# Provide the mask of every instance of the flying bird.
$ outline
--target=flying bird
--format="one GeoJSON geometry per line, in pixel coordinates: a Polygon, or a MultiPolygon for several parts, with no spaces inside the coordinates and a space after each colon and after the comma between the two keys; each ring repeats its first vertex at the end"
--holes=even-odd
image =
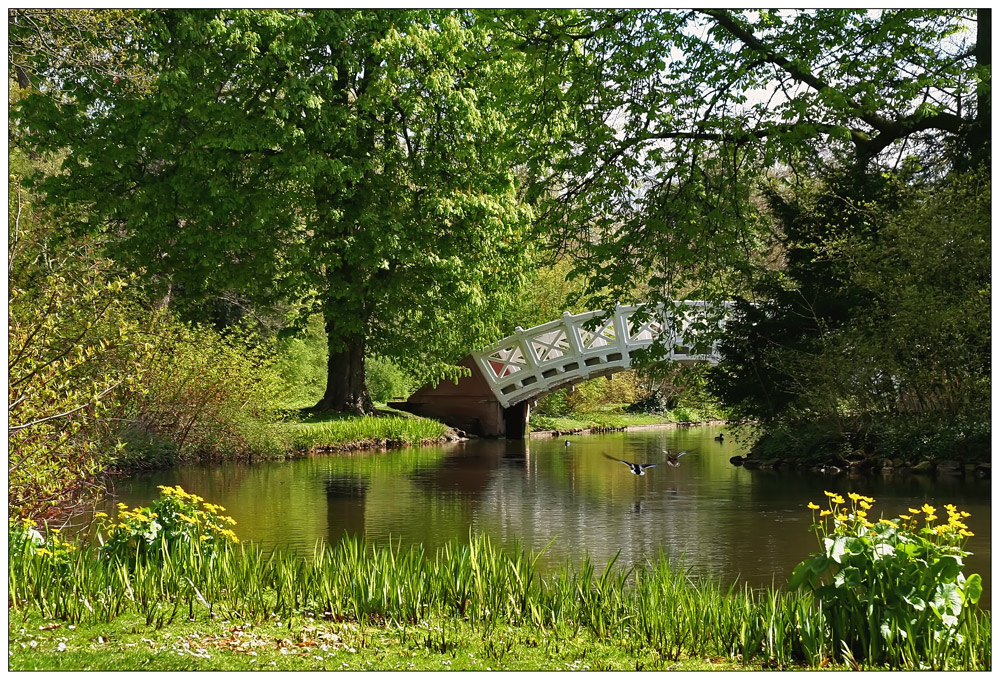
{"type": "Polygon", "coordinates": [[[605,457],[627,465],[632,473],[639,476],[645,475],[645,469],[657,465],[657,463],[642,463],[644,464],[630,462],[612,457],[607,454],[603,454],[605,457]]]}
{"type": "Polygon", "coordinates": [[[666,463],[670,466],[675,467],[679,467],[679,457],[688,453],[692,452],[694,450],[686,450],[675,453],[672,453],[668,450],[663,450],[666,455],[666,463]]]}

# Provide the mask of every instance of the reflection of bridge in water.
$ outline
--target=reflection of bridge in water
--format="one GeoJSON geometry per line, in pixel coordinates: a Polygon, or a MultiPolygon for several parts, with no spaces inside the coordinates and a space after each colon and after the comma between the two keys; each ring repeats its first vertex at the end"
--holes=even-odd
{"type": "Polygon", "coordinates": [[[715,363],[719,360],[715,335],[723,325],[730,303],[714,305],[701,301],[684,301],[648,307],[617,306],[613,312],[595,311],[574,315],[567,312],[559,319],[525,330],[518,327],[514,334],[471,355],[461,362],[472,374],[456,382],[443,381],[436,386],[424,386],[403,402],[393,402],[392,406],[423,416],[439,419],[454,427],[485,436],[523,437],[531,404],[549,392],[600,376],[608,376],[631,367],[633,355],[659,341],[664,349],[663,360],[685,363],[704,361],[715,363]]]}

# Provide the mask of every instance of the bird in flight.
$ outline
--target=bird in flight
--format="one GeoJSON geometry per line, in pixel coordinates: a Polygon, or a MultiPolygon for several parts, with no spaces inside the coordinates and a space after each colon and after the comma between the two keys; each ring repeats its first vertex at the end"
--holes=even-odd
{"type": "Polygon", "coordinates": [[[632,473],[639,476],[645,475],[645,469],[657,465],[657,463],[643,463],[643,464],[631,462],[615,458],[604,453],[605,457],[627,465],[632,473]]]}
{"type": "Polygon", "coordinates": [[[671,453],[667,448],[663,451],[666,455],[666,463],[670,466],[675,467],[679,467],[679,457],[688,453],[692,452],[694,450],[686,450],[675,453],[671,453]]]}

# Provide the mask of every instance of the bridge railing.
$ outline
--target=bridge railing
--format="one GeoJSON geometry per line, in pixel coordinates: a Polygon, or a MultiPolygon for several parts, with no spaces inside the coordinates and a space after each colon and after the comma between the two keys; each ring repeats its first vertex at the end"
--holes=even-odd
{"type": "Polygon", "coordinates": [[[727,302],[720,313],[718,306],[704,301],[684,301],[645,307],[617,306],[612,313],[593,311],[574,315],[567,312],[559,319],[525,330],[519,327],[514,334],[472,354],[498,400],[505,407],[551,391],[562,385],[577,382],[596,375],[609,374],[630,368],[634,350],[647,347],[660,338],[667,351],[664,359],[682,362],[705,361],[718,362],[717,341],[712,341],[707,352],[695,353],[692,348],[709,327],[723,327],[727,302]]]}

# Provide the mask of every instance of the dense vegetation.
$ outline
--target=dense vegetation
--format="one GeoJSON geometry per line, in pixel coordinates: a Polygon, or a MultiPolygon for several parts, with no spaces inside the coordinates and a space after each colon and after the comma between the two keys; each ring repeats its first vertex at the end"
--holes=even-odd
{"type": "MultiPolygon", "coordinates": [[[[617,669],[662,668],[682,660],[710,658],[773,668],[841,666],[856,668],[934,669],[986,669],[990,667],[990,616],[977,610],[979,576],[961,577],[961,511],[949,507],[949,523],[933,529],[934,507],[905,527],[893,519],[874,525],[862,509],[875,499],[830,497],[834,516],[819,520],[836,539],[825,555],[799,569],[813,581],[828,569],[838,575],[816,595],[730,588],[692,578],[664,557],[634,572],[616,567],[613,558],[602,570],[587,560],[545,576],[537,572],[537,556],[520,551],[508,555],[480,535],[425,555],[421,547],[373,546],[346,537],[338,546],[319,545],[310,560],[280,553],[265,556],[257,546],[240,544],[223,509],[176,487],[161,487],[164,495],[147,508],[123,509],[102,546],[81,544],[56,537],[45,540],[18,524],[11,525],[10,586],[11,626],[56,621],[38,628],[101,626],[100,644],[119,653],[119,620],[134,630],[174,630],[175,621],[198,622],[202,631],[191,651],[216,660],[207,668],[252,667],[247,652],[272,648],[266,628],[279,625],[306,647],[334,641],[345,622],[393,634],[403,649],[427,648],[446,658],[466,638],[481,638],[493,667],[504,668],[519,657],[508,641],[515,635],[532,647],[592,644],[602,646],[613,641],[620,653],[600,662],[617,669]],[[215,629],[217,620],[225,621],[228,633],[244,631],[255,649],[226,645],[210,654],[204,628],[215,629]],[[855,581],[860,569],[885,572],[872,588],[859,594],[855,581]],[[913,574],[912,563],[897,557],[921,550],[930,571],[913,574]],[[854,544],[890,548],[864,552],[854,544]],[[936,621],[927,627],[912,617],[936,621]]],[[[91,646],[71,633],[66,639],[77,654],[91,646]]],[[[535,669],[554,663],[551,653],[536,661],[535,669]]],[[[142,663],[164,664],[150,651],[142,663]]],[[[95,660],[85,655],[76,657],[92,668],[95,660]]],[[[394,664],[383,656],[379,665],[394,664]]]]}
{"type": "Polygon", "coordinates": [[[196,540],[186,527],[198,507],[127,511],[103,548],[39,534],[34,522],[88,498],[108,469],[434,439],[442,425],[376,413],[376,403],[404,396],[429,379],[456,378],[465,354],[513,330],[555,319],[561,312],[687,299],[736,302],[720,338],[724,361],[717,366],[679,369],[654,363],[666,347],[652,347],[641,370],[555,392],[540,400],[535,416],[611,424],[631,410],[677,421],[725,416],[744,427],[758,454],[806,459],[859,458],[990,460],[991,10],[832,10],[265,10],[259,9],[9,10],[8,433],[9,512],[28,521],[11,527],[10,606],[27,626],[48,620],[112,624],[126,613],[156,628],[180,616],[212,621],[219,613],[255,625],[277,616],[399,625],[404,641],[415,622],[459,621],[497,652],[500,626],[534,627],[535,635],[618,644],[655,662],[715,654],[744,663],[989,668],[989,619],[974,612],[976,579],[958,579],[961,549],[961,518],[927,527],[868,527],[862,505],[817,527],[824,554],[796,573],[810,594],[723,592],[714,584],[694,584],[666,561],[634,575],[588,564],[540,580],[528,555],[505,556],[479,537],[435,555],[351,543],[321,548],[313,563],[231,544],[215,510],[196,540]],[[872,618],[896,591],[860,589],[859,573],[905,590],[912,574],[889,573],[897,548],[934,566],[936,594],[902,597],[925,607],[916,619],[872,618]],[[869,626],[865,639],[849,637],[862,622],[869,626]]]}

